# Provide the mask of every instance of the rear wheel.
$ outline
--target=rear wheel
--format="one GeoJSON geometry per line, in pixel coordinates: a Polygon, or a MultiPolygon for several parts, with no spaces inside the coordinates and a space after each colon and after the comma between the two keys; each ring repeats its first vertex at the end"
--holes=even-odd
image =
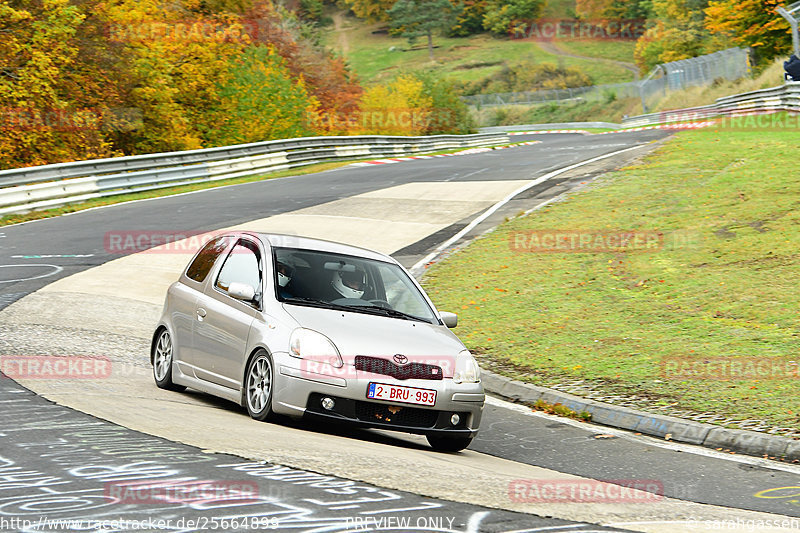
{"type": "Polygon", "coordinates": [[[160,388],[180,392],[185,390],[186,386],[174,384],[172,380],[173,346],[171,337],[167,329],[162,329],[153,347],[153,372],[156,385],[160,388]]]}
{"type": "Polygon", "coordinates": [[[473,437],[446,437],[435,435],[427,435],[426,437],[429,443],[434,450],[442,452],[455,452],[460,451],[466,448],[471,444],[473,437]]]}
{"type": "Polygon", "coordinates": [[[255,420],[264,421],[272,417],[272,403],[274,371],[271,359],[265,350],[260,350],[250,359],[245,376],[244,391],[244,402],[250,416],[255,420]]]}

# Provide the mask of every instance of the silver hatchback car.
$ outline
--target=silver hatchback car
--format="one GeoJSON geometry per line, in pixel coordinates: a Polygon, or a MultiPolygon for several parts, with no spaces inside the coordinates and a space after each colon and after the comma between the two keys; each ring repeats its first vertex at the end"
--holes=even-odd
{"type": "Polygon", "coordinates": [[[157,386],[179,391],[189,387],[240,403],[255,420],[266,420],[274,414],[424,434],[432,447],[443,452],[466,449],[478,431],[485,398],[477,362],[457,337],[448,329],[456,326],[457,316],[451,313],[439,313],[416,281],[391,257],[368,250],[321,240],[291,236],[243,232],[220,235],[212,239],[196,254],[178,280],[168,290],[163,312],[152,340],[151,361],[157,386]]]}

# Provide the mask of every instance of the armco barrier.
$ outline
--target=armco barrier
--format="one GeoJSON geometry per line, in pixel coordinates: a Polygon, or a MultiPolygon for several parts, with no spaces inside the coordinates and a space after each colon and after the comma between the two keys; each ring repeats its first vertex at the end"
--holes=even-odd
{"type": "Polygon", "coordinates": [[[800,82],[787,82],[782,86],[754,91],[720,98],[711,105],[653,113],[625,118],[622,122],[623,127],[635,127],[681,121],[704,119],[715,116],[777,111],[800,112],[800,82]]]}
{"type": "Polygon", "coordinates": [[[0,215],[26,212],[37,209],[43,209],[99,197],[164,188],[185,184],[234,178],[293,168],[324,161],[331,161],[380,156],[394,156],[464,147],[484,146],[510,142],[506,133],[486,133],[473,135],[445,135],[422,137],[378,136],[318,137],[271,141],[198,150],[81,161],[0,171],[0,215]]]}

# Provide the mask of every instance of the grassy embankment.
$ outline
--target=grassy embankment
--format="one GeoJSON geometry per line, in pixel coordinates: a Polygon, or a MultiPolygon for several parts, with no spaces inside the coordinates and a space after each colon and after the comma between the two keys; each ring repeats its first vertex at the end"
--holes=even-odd
{"type": "Polygon", "coordinates": [[[646,404],[715,413],[737,419],[761,419],[785,428],[800,428],[800,379],[797,374],[800,329],[798,272],[800,268],[800,175],[796,168],[796,119],[792,129],[751,132],[704,130],[681,133],[641,163],[604,176],[588,188],[542,210],[510,220],[490,234],[431,268],[423,283],[439,307],[460,313],[458,333],[484,366],[544,386],[580,380],[610,394],[637,396],[646,404]],[[665,244],[655,251],[608,253],[523,253],[512,251],[510,241],[515,233],[533,230],[611,230],[662,231],[665,244]],[[664,364],[668,361],[699,362],[728,357],[768,361],[788,361],[795,375],[760,374],[761,379],[689,377],[674,380],[664,364]]]}
{"type": "MultiPolygon", "coordinates": [[[[422,42],[411,51],[405,39],[391,37],[386,33],[373,33],[381,28],[382,24],[368,24],[352,17],[346,17],[339,13],[341,28],[327,27],[323,41],[341,54],[346,40],[346,59],[365,85],[386,81],[401,71],[428,70],[441,77],[464,82],[479,80],[497,74],[503,66],[528,61],[534,64],[549,63],[578,68],[589,75],[596,84],[625,82],[633,80],[633,73],[614,61],[620,61],[633,64],[635,43],[631,41],[597,40],[562,40],[542,45],[536,42],[494,37],[484,34],[463,38],[436,38],[435,62],[431,63],[422,42]],[[566,54],[591,57],[587,59],[552,53],[555,48],[566,54]]],[[[610,90],[605,99],[597,101],[476,109],[477,123],[481,126],[580,121],[599,121],[620,122],[624,115],[642,114],[641,100],[637,98],[618,98],[610,90]]],[[[710,86],[675,92],[647,102],[649,112],[709,104],[719,97],[782,84],[782,61],[778,60],[753,79],[717,83],[710,86]]]]}
{"type": "MultiPolygon", "coordinates": [[[[388,35],[385,31],[373,33],[385,28],[386,24],[368,24],[353,17],[347,17],[339,13],[342,26],[338,32],[333,26],[325,27],[324,43],[339,53],[346,47],[345,57],[363,84],[368,85],[389,80],[399,72],[415,70],[428,70],[443,78],[461,81],[475,81],[495,74],[505,65],[511,65],[524,61],[534,64],[549,63],[578,68],[590,75],[594,83],[611,83],[633,81],[633,73],[623,67],[613,63],[554,54],[546,51],[538,44],[533,41],[498,38],[483,34],[462,38],[449,38],[439,37],[435,38],[435,61],[431,64],[425,43],[421,41],[411,49],[406,39],[388,35]]],[[[632,61],[634,42],[604,41],[589,45],[590,51],[576,43],[577,48],[568,50],[577,55],[588,55],[615,60],[632,61]]]]}

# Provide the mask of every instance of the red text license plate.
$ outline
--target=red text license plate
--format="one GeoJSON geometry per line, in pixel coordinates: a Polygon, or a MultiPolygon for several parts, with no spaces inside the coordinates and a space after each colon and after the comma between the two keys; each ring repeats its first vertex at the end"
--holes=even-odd
{"type": "Polygon", "coordinates": [[[382,400],[431,406],[435,405],[437,391],[410,387],[391,385],[379,383],[370,383],[367,392],[367,398],[382,400]]]}

